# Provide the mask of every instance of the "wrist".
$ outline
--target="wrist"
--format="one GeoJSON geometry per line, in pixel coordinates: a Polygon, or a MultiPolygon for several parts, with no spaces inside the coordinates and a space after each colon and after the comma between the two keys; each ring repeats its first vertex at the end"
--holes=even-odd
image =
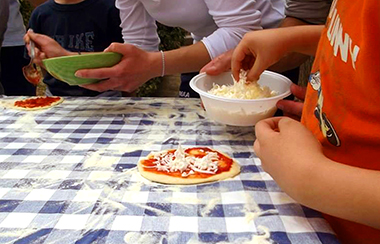
{"type": "Polygon", "coordinates": [[[152,78],[155,77],[161,77],[165,75],[166,73],[165,55],[164,52],[160,51],[158,52],[150,52],[148,56],[149,69],[152,71],[152,78]]]}
{"type": "Polygon", "coordinates": [[[294,183],[288,188],[289,195],[297,201],[308,206],[310,202],[316,200],[315,197],[319,195],[318,192],[320,192],[321,184],[321,178],[325,177],[326,173],[328,174],[326,165],[329,165],[330,161],[323,153],[318,153],[310,156],[306,159],[310,162],[306,163],[304,160],[298,159],[298,163],[299,167],[294,167],[298,169],[293,176],[294,177],[290,180],[294,183]]]}

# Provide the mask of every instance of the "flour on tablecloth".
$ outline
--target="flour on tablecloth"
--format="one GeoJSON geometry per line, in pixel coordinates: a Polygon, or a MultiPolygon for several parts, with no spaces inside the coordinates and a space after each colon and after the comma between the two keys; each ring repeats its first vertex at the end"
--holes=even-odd
{"type": "Polygon", "coordinates": [[[165,198],[165,202],[166,201],[170,203],[185,204],[199,204],[200,202],[201,201],[197,198],[193,197],[167,197],[169,198],[165,198]]]}
{"type": "Polygon", "coordinates": [[[213,186],[204,186],[206,187],[201,187],[203,188],[199,191],[202,193],[213,193],[217,192],[221,193],[226,192],[230,192],[230,190],[229,189],[225,187],[213,186]]]}
{"type": "Polygon", "coordinates": [[[36,232],[36,230],[28,229],[20,229],[18,230],[14,228],[11,229],[10,228],[8,232],[6,229],[3,229],[0,233],[0,238],[3,237],[7,238],[18,237],[17,239],[12,240],[12,242],[7,242],[10,243],[14,243],[18,241],[16,240],[21,240],[26,237],[31,235],[36,232]]]}
{"type": "Polygon", "coordinates": [[[181,187],[179,186],[173,186],[175,185],[171,186],[161,185],[158,184],[156,185],[160,187],[155,189],[154,188],[154,192],[181,192],[181,187]]]}
{"type": "MultiPolygon", "coordinates": [[[[270,232],[268,228],[264,226],[258,226],[257,229],[260,232],[256,235],[252,235],[251,239],[244,238],[240,238],[235,240],[232,242],[227,242],[223,241],[214,243],[212,244],[271,244],[275,243],[270,239],[270,232]]],[[[185,244],[208,244],[210,243],[202,242],[196,239],[198,237],[196,237],[191,239],[185,244]]]]}
{"type": "Polygon", "coordinates": [[[112,165],[116,164],[120,159],[120,157],[112,156],[103,156],[104,152],[105,151],[99,150],[98,151],[90,153],[88,158],[86,158],[82,165],[83,170],[84,169],[93,168],[100,168],[109,169],[113,170],[113,169],[112,165]]]}
{"type": "Polygon", "coordinates": [[[201,214],[202,217],[206,217],[211,211],[212,210],[216,207],[215,206],[221,202],[220,198],[214,198],[210,200],[209,200],[204,208],[203,209],[202,207],[201,214]]]}
{"type": "Polygon", "coordinates": [[[6,128],[12,128],[16,129],[16,131],[26,132],[29,139],[30,138],[40,138],[45,136],[46,138],[46,133],[51,133],[44,130],[35,128],[39,125],[35,122],[35,117],[33,113],[25,113],[25,114],[17,118],[17,120],[11,125],[6,128]]]}
{"type": "Polygon", "coordinates": [[[243,212],[245,213],[245,217],[247,222],[248,223],[255,220],[260,216],[264,215],[265,214],[278,214],[278,211],[274,209],[270,209],[265,211],[262,211],[255,201],[252,196],[247,193],[245,193],[246,202],[244,206],[243,212]]]}
{"type": "Polygon", "coordinates": [[[156,235],[153,233],[148,233],[150,232],[145,233],[129,232],[124,237],[124,242],[127,244],[159,244],[164,243],[163,241],[165,237],[166,236],[160,235],[156,235]]]}

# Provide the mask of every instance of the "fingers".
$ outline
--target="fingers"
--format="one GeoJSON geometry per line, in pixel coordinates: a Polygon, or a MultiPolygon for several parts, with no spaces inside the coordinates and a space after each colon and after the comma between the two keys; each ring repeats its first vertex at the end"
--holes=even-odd
{"type": "Polygon", "coordinates": [[[265,70],[266,66],[264,66],[262,61],[261,60],[259,56],[254,60],[253,66],[250,67],[252,67],[249,71],[247,75],[247,80],[250,81],[255,81],[259,80],[260,76],[263,72],[265,70]]]}
{"type": "Polygon", "coordinates": [[[278,101],[276,106],[284,112],[284,113],[292,115],[300,118],[302,115],[303,106],[303,102],[300,102],[288,100],[282,100],[278,101]]]}
{"type": "Polygon", "coordinates": [[[284,111],[283,115],[284,117],[288,117],[297,121],[301,121],[301,117],[299,116],[297,116],[293,114],[285,113],[284,111]]]}
{"type": "Polygon", "coordinates": [[[104,52],[116,52],[124,54],[126,54],[132,50],[132,49],[136,49],[138,48],[133,45],[129,44],[119,43],[113,42],[115,43],[111,43],[110,46],[105,49],[104,52]]]}
{"type": "Polygon", "coordinates": [[[255,140],[253,147],[255,153],[260,159],[260,145],[259,140],[255,140]]]}
{"type": "Polygon", "coordinates": [[[204,66],[200,71],[202,74],[202,72],[206,72],[209,75],[218,75],[222,73],[231,69],[231,61],[233,53],[234,50],[232,49],[220,55],[204,66]]]}
{"type": "MultiPolygon", "coordinates": [[[[279,100],[276,105],[279,109],[283,111],[285,116],[292,118],[299,121],[302,115],[303,106],[303,102],[287,100],[279,100]]],[[[291,85],[291,90],[292,94],[296,96],[299,99],[303,101],[305,97],[306,93],[306,87],[302,87],[294,84],[291,85]]]]}
{"type": "Polygon", "coordinates": [[[215,67],[216,65],[214,60],[211,61],[203,67],[200,71],[200,73],[204,73],[204,72],[208,74],[209,75],[215,75],[219,74],[217,72],[217,68],[215,67]]]}
{"type": "Polygon", "coordinates": [[[47,45],[49,42],[48,38],[46,38],[47,36],[40,34],[35,33],[31,30],[29,29],[26,35],[27,35],[28,39],[28,43],[30,39],[31,40],[35,42],[38,46],[45,45],[47,45]]]}
{"type": "Polygon", "coordinates": [[[257,139],[261,142],[261,140],[266,138],[267,137],[278,133],[278,124],[281,119],[283,119],[283,117],[274,117],[272,118],[271,118],[259,121],[255,126],[255,134],[257,139]]]}
{"type": "Polygon", "coordinates": [[[30,40],[30,38],[28,34],[29,33],[26,33],[23,38],[24,42],[27,44],[29,44],[30,40]]]}
{"type": "Polygon", "coordinates": [[[241,69],[248,70],[247,79],[249,81],[257,81],[262,73],[266,67],[262,61],[260,60],[260,56],[255,53],[254,51],[249,48],[248,44],[246,45],[243,40],[235,49],[232,58],[231,64],[232,74],[235,80],[239,80],[239,74],[241,69]]]}
{"type": "Polygon", "coordinates": [[[234,79],[238,81],[239,79],[240,70],[242,69],[242,63],[246,56],[244,49],[245,48],[243,44],[241,42],[235,49],[232,56],[231,64],[231,68],[232,74],[234,79]]]}
{"type": "Polygon", "coordinates": [[[101,68],[95,69],[84,69],[76,71],[75,75],[76,77],[85,78],[103,79],[107,79],[114,76],[119,73],[118,70],[117,65],[116,65],[112,67],[101,68]]]}
{"type": "Polygon", "coordinates": [[[301,123],[300,122],[290,118],[284,117],[280,120],[279,120],[277,125],[280,132],[286,136],[290,138],[293,137],[293,138],[297,135],[294,135],[294,131],[298,131],[297,130],[293,130],[301,125],[301,123]]]}
{"type": "Polygon", "coordinates": [[[208,74],[209,75],[218,75],[229,70],[230,68],[231,61],[229,60],[223,60],[217,59],[219,60],[213,60],[203,67],[200,71],[200,73],[204,72],[208,74]]]}
{"type": "Polygon", "coordinates": [[[303,101],[304,101],[306,93],[306,91],[307,87],[297,86],[299,85],[292,84],[291,87],[291,91],[294,96],[303,101]]]}

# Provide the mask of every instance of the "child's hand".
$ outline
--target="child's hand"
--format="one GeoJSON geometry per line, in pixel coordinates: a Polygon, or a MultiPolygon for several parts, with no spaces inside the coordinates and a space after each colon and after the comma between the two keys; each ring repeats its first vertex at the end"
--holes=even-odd
{"type": "Polygon", "coordinates": [[[270,66],[274,64],[288,52],[284,42],[281,37],[283,30],[281,29],[269,29],[271,30],[254,31],[247,33],[235,49],[233,54],[231,66],[233,75],[237,81],[239,77],[239,73],[241,69],[248,70],[247,80],[254,81],[258,80],[262,72],[270,66]]]}
{"type": "Polygon", "coordinates": [[[292,189],[299,189],[299,186],[306,178],[315,173],[314,170],[320,159],[324,158],[320,144],[313,134],[300,123],[292,119],[284,117],[275,117],[269,119],[263,120],[256,124],[255,129],[257,139],[254,144],[254,151],[261,160],[263,169],[270,174],[285,192],[292,192],[292,189]]]}
{"type": "Polygon", "coordinates": [[[59,43],[58,43],[53,39],[46,35],[38,34],[30,30],[25,34],[24,38],[24,42],[25,42],[29,53],[30,53],[30,49],[29,42],[30,39],[34,41],[36,47],[35,48],[35,56],[34,63],[39,64],[37,65],[43,66],[42,60],[46,58],[65,56],[70,54],[70,52],[61,47],[59,43]]]}
{"type": "Polygon", "coordinates": [[[281,100],[277,102],[277,108],[281,109],[284,112],[284,116],[286,116],[294,119],[300,121],[302,115],[303,103],[306,93],[306,87],[303,87],[293,84],[291,86],[291,90],[292,94],[300,101],[285,100],[281,100]]]}
{"type": "Polygon", "coordinates": [[[240,69],[249,70],[247,77],[248,80],[253,81],[258,80],[262,72],[269,67],[277,62],[283,57],[288,54],[294,52],[300,53],[311,56],[315,54],[323,27],[318,25],[317,26],[312,25],[308,26],[300,26],[254,31],[247,33],[236,48],[233,54],[231,66],[233,75],[235,79],[239,78],[240,69]]]}

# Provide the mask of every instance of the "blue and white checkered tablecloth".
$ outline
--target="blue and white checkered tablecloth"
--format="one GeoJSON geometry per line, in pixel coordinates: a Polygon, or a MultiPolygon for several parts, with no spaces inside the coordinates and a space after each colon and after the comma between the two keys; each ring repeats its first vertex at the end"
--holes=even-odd
{"type": "MultiPolygon", "coordinates": [[[[272,178],[261,169],[260,162],[253,152],[254,133],[252,127],[230,127],[213,122],[207,118],[197,99],[155,98],[66,98],[62,104],[47,110],[26,112],[5,108],[1,110],[0,121],[0,243],[100,243],[104,244],[123,243],[300,243],[339,243],[334,234],[320,214],[297,203],[280,190],[272,178]],[[136,168],[137,161],[151,151],[174,148],[180,143],[183,147],[206,146],[217,149],[235,158],[242,167],[241,174],[233,179],[194,186],[170,186],[150,182],[140,176],[136,168]]],[[[16,97],[2,97],[0,101],[2,105],[10,104],[16,97]]]]}

